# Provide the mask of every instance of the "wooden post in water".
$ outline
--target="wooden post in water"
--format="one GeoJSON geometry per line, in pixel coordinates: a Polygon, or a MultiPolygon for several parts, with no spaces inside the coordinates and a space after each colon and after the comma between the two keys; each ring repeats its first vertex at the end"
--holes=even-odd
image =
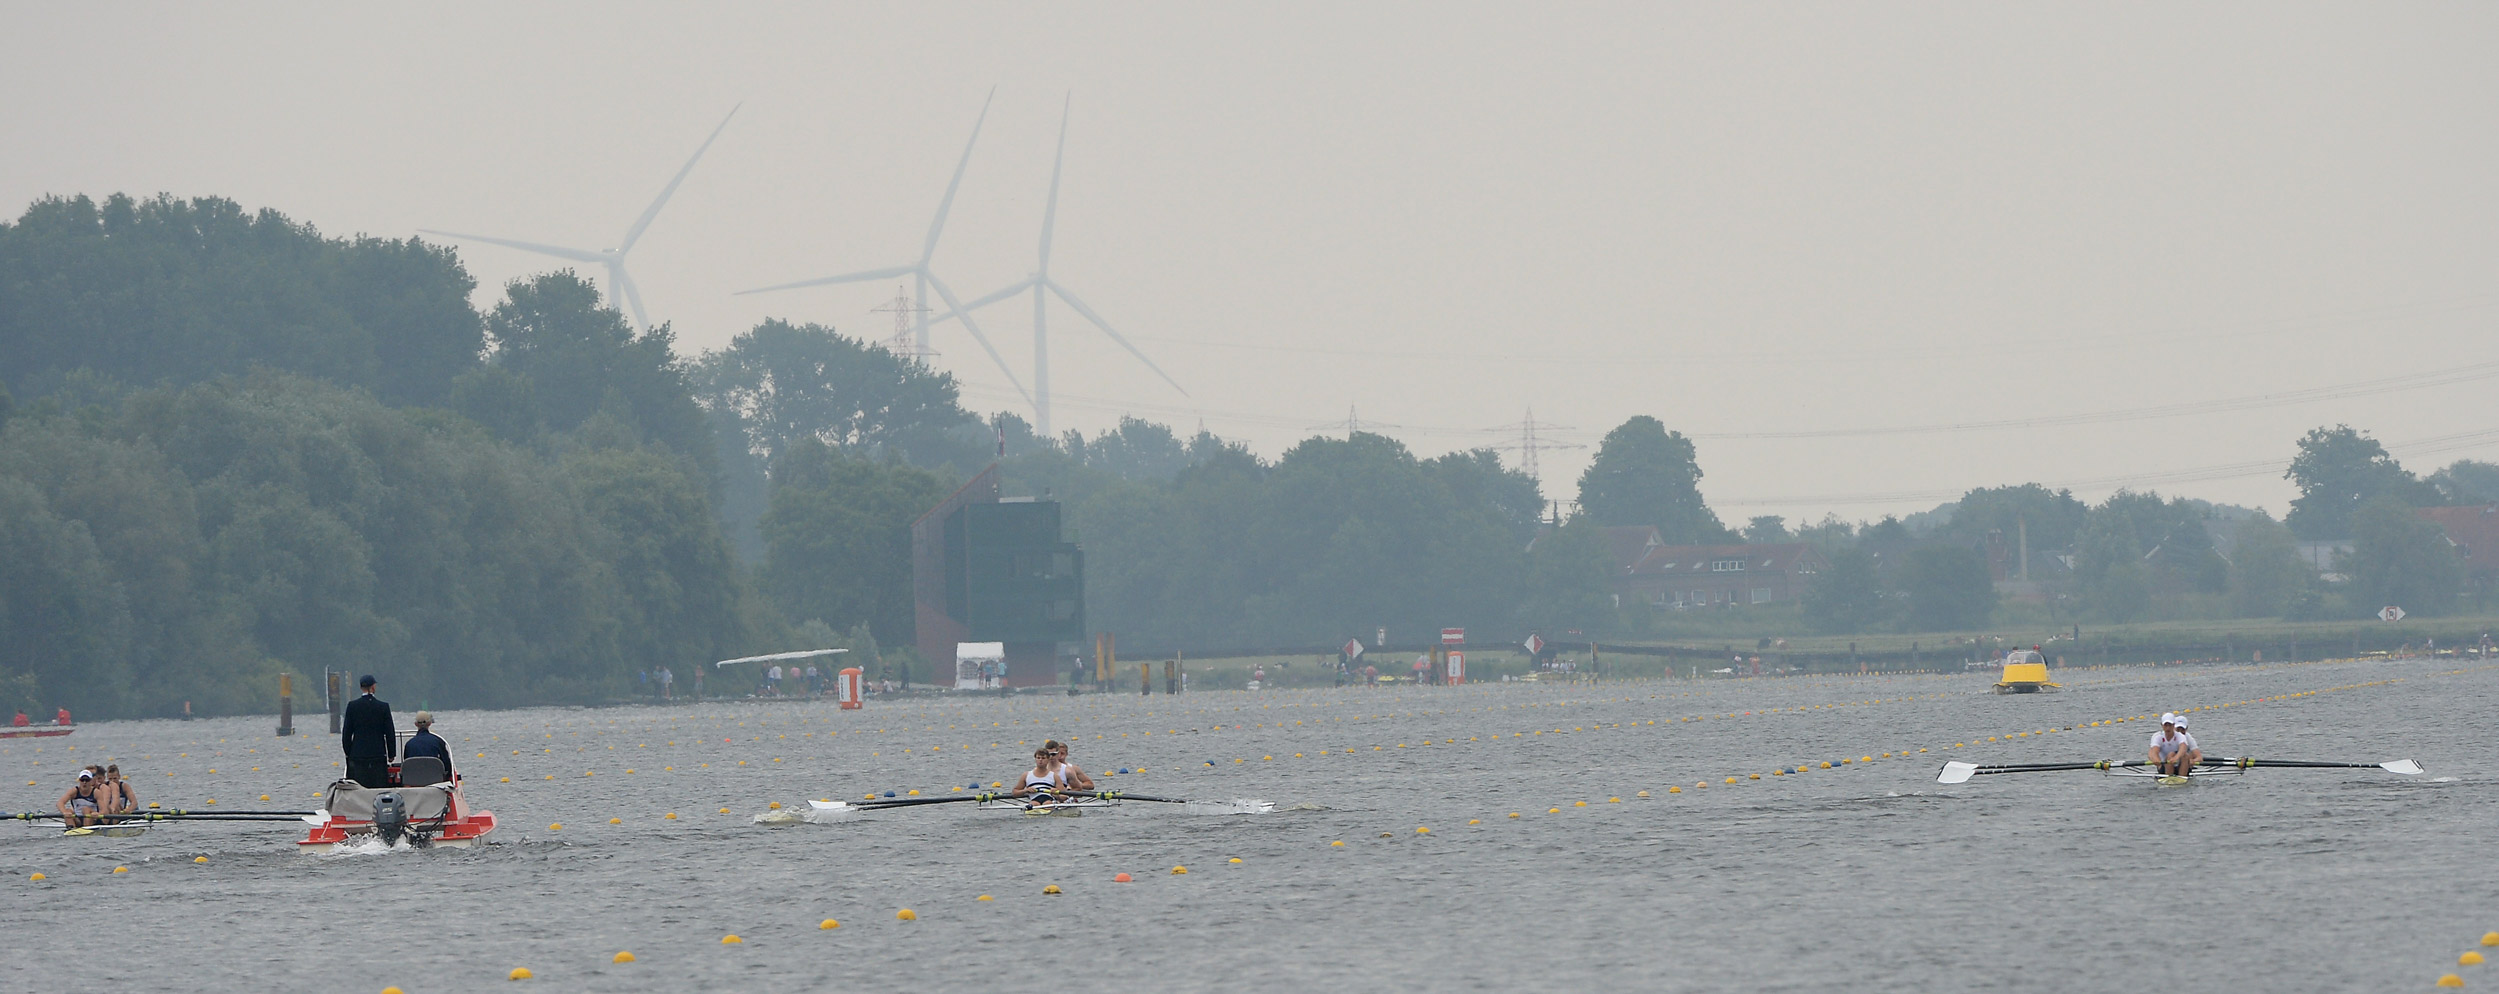
{"type": "Polygon", "coordinates": [[[1177,695],[1180,691],[1180,674],[1181,656],[1177,651],[1173,659],[1165,661],[1164,667],[1165,671],[1166,691],[1167,695],[1177,695]]]}
{"type": "Polygon", "coordinates": [[[341,721],[341,681],[344,673],[330,670],[325,667],[326,699],[329,733],[339,734],[341,721]]]}
{"type": "Polygon", "coordinates": [[[1141,696],[1150,696],[1152,689],[1152,664],[1147,662],[1140,662],[1140,680],[1141,696]]]}
{"type": "Polygon", "coordinates": [[[292,673],[282,673],[280,679],[280,720],[276,733],[279,737],[288,737],[295,734],[292,722],[292,673]]]}

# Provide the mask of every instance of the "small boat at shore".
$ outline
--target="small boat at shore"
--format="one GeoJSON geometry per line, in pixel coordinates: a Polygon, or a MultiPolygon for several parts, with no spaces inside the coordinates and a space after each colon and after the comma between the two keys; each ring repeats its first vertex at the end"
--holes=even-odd
{"type": "Polygon", "coordinates": [[[446,773],[439,759],[419,756],[391,769],[398,786],[375,789],[342,778],[327,789],[321,811],[303,819],[314,826],[308,835],[297,843],[299,852],[329,852],[342,845],[373,840],[392,846],[405,839],[414,848],[466,848],[478,845],[497,826],[493,812],[472,808],[466,800],[459,779],[446,773]]]}
{"type": "Polygon", "coordinates": [[[0,727],[0,739],[40,738],[68,736],[76,730],[75,726],[62,727],[50,726],[22,726],[20,727],[0,727]]]}

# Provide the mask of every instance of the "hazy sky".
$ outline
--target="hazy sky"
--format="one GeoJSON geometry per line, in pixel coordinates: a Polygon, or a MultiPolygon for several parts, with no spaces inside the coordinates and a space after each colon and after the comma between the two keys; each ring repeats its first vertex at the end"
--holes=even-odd
{"type": "MultiPolygon", "coordinates": [[[[10,3],[0,78],[0,209],[50,193],[223,195],[346,234],[438,228],[609,248],[732,105],[745,104],[634,251],[630,265],[654,319],[672,321],[684,352],[716,347],[769,315],[881,338],[892,283],[732,297],[740,289],[911,261],[987,91],[998,93],[936,257],[937,272],[967,297],[1018,281],[1031,269],[1062,99],[1074,95],[1052,271],[1189,388],[1179,394],[1060,307],[1050,321],[1059,426],[1098,431],[1126,412],[1244,439],[1269,456],[1349,410],[1426,454],[1491,443],[1529,408],[1582,444],[1637,413],[1699,437],[1705,492],[1726,518],[1917,511],[1969,486],[2039,480],[2098,497],[2124,483],[2284,510],[2279,466],[2305,428],[2343,420],[2371,431],[2422,471],[2459,457],[2499,458],[2499,431],[2447,445],[2405,444],[2493,428],[2499,279],[2499,4],[1286,5],[513,5],[270,8],[10,3]],[[2209,405],[2179,416],[1876,435],[1864,430],[2121,412],[2266,395],[2294,401],[2209,405]],[[2315,390],[2365,382],[2371,390],[2319,400],[2315,390]]],[[[1021,408],[1003,375],[957,326],[934,340],[976,410],[1021,408]]],[[[484,306],[512,279],[559,264],[505,248],[462,246],[484,306]]],[[[985,310],[984,328],[1029,379],[1030,302],[985,310]]],[[[1589,452],[1543,454],[1547,495],[1569,497],[1589,452]]]]}

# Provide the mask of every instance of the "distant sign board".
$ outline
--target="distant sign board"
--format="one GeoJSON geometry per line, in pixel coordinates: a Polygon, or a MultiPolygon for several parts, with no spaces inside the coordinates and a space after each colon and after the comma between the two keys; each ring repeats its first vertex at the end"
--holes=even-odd
{"type": "Polygon", "coordinates": [[[1545,644],[1540,635],[1532,634],[1524,641],[1523,646],[1530,655],[1540,655],[1545,644]]]}
{"type": "Polygon", "coordinates": [[[2378,617],[2384,621],[2391,622],[2400,621],[2406,614],[2399,606],[2388,605],[2378,612],[2378,617]]]}
{"type": "Polygon", "coordinates": [[[1453,686],[1463,684],[1465,680],[1465,666],[1464,653],[1459,651],[1450,651],[1445,654],[1445,684],[1453,686]]]}
{"type": "Polygon", "coordinates": [[[1363,654],[1365,647],[1358,639],[1349,639],[1342,649],[1343,653],[1349,659],[1357,658],[1363,654]]]}
{"type": "Polygon", "coordinates": [[[1463,644],[1465,640],[1465,630],[1461,628],[1443,628],[1441,632],[1441,641],[1445,644],[1463,644]]]}

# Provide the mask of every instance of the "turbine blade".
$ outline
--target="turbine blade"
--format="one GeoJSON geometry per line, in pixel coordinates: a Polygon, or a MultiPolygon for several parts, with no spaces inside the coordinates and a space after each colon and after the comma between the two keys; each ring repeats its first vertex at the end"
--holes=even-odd
{"type": "MultiPolygon", "coordinates": [[[[1010,286],[983,296],[972,301],[965,305],[965,312],[973,311],[1001,301],[1016,295],[1033,286],[1036,280],[1029,278],[1010,286]]],[[[930,319],[931,325],[955,318],[957,312],[949,310],[930,319]]]]}
{"type": "Polygon", "coordinates": [[[1190,393],[1179,384],[1126,338],[1115,331],[1097,314],[1056,281],[1044,279],[1041,283],[1115,342],[1124,348],[1175,389],[1186,397],[1190,393]]]}
{"type": "Polygon", "coordinates": [[[454,239],[492,244],[581,262],[602,263],[606,261],[605,253],[515,240],[429,229],[417,229],[420,233],[437,235],[454,239]]]}
{"type": "Polygon", "coordinates": [[[616,251],[619,256],[629,252],[704,153],[742,106],[742,101],[720,123],[629,229],[616,251]]]}
{"type": "Polygon", "coordinates": [[[1027,402],[1032,403],[1033,397],[990,341],[970,317],[965,308],[946,285],[932,273],[924,273],[927,282],[953,310],[978,343],[993,360],[1027,402]]]}
{"type": "Polygon", "coordinates": [[[941,200],[925,241],[920,265],[925,266],[932,256],[969,160],[988,109],[994,99],[995,88],[994,84],[980,113],[962,156],[941,200]]]}
{"type": "Polygon", "coordinates": [[[1056,200],[1059,192],[1069,111],[1072,106],[1072,92],[1063,105],[1062,125],[1049,186],[1039,244],[1039,265],[1037,278],[1046,280],[1054,230],[1056,200]]]}
{"type": "Polygon", "coordinates": [[[891,278],[918,273],[921,267],[914,265],[903,265],[872,270],[862,271],[739,291],[735,295],[743,295],[793,289],[891,278]]]}
{"type": "Polygon", "coordinates": [[[609,269],[613,285],[620,291],[625,303],[630,306],[638,330],[647,330],[651,327],[636,285],[623,266],[621,257],[610,260],[609,269]]]}

